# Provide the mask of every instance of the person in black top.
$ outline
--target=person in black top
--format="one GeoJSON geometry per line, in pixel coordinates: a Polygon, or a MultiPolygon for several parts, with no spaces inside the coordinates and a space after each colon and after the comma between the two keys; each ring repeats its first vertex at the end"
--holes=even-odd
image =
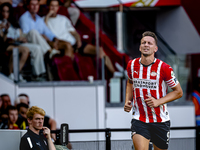
{"type": "Polygon", "coordinates": [[[29,128],[26,134],[21,138],[20,145],[20,150],[56,150],[56,149],[51,139],[50,133],[50,129],[46,127],[43,127],[45,112],[43,109],[36,106],[32,106],[28,111],[27,113],[27,117],[29,125],[29,128]],[[40,130],[44,131],[40,134],[40,130]]]}

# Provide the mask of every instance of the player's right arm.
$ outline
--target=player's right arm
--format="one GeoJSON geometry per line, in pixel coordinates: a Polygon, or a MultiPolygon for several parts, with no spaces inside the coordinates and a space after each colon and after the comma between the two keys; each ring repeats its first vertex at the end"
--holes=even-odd
{"type": "Polygon", "coordinates": [[[124,111],[129,112],[131,111],[132,107],[131,101],[133,97],[133,84],[132,80],[128,79],[126,89],[126,96],[125,100],[124,111]]]}

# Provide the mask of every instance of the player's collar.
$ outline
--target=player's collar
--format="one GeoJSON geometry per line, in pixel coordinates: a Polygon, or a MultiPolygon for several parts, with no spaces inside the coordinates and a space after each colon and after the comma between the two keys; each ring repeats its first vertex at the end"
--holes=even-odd
{"type": "Polygon", "coordinates": [[[149,65],[145,65],[141,63],[141,57],[139,60],[140,64],[141,64],[145,67],[147,67],[155,63],[157,59],[154,57],[154,61],[150,64],[149,65]]]}

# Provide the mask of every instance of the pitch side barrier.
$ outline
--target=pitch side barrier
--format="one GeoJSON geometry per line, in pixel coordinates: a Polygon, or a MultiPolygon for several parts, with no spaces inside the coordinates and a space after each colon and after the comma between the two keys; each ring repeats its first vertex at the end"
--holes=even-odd
{"type": "MultiPolygon", "coordinates": [[[[105,133],[106,141],[106,150],[111,150],[111,132],[128,132],[132,131],[128,128],[122,128],[116,129],[118,128],[113,129],[109,128],[103,129],[83,129],[69,130],[69,128],[68,124],[61,124],[61,129],[59,130],[52,130],[51,133],[55,133],[56,135],[56,142],[54,143],[59,144],[65,146],[68,144],[68,134],[71,133],[84,133],[99,132],[103,132],[105,133]]],[[[193,127],[171,127],[170,130],[196,130],[196,150],[199,150],[200,148],[200,143],[197,141],[200,141],[200,126],[195,126],[193,127]]]]}

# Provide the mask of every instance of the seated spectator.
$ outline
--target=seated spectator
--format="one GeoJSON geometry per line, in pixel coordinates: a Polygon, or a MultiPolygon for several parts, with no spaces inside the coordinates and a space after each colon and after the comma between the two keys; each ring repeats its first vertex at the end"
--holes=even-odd
{"type": "Polygon", "coordinates": [[[1,113],[1,109],[3,102],[1,96],[0,98],[0,111],[1,113]]]}
{"type": "MultiPolygon", "coordinates": [[[[95,55],[96,53],[96,46],[92,45],[93,44],[88,44],[84,42],[82,43],[80,36],[71,23],[69,19],[65,16],[57,14],[57,13],[59,9],[59,1],[57,0],[49,0],[48,3],[49,7],[49,11],[45,18],[44,17],[45,22],[49,28],[56,36],[56,38],[60,40],[60,42],[64,42],[63,41],[67,42],[67,47],[65,50],[65,55],[71,57],[73,60],[74,56],[74,51],[75,51],[77,47],[80,54],[84,54],[95,55]]],[[[105,57],[105,64],[108,68],[111,73],[114,73],[115,71],[114,67],[110,59],[104,52],[103,48],[101,46],[100,48],[100,58],[101,58],[105,57]]],[[[62,44],[58,42],[58,46],[60,44],[62,44]]]]}
{"type": "Polygon", "coordinates": [[[11,103],[10,96],[7,94],[3,94],[1,95],[2,103],[1,114],[0,118],[3,120],[9,119],[8,118],[8,111],[7,107],[11,105],[11,103]]]}
{"type": "Polygon", "coordinates": [[[11,105],[9,106],[8,107],[8,120],[1,123],[0,125],[0,129],[19,129],[18,125],[16,124],[18,117],[18,112],[16,107],[11,105]]]}
{"type": "Polygon", "coordinates": [[[28,105],[29,107],[30,101],[29,103],[29,98],[27,94],[21,93],[23,94],[19,94],[17,98],[15,99],[14,104],[16,106],[21,103],[24,103],[28,105]]]}
{"type": "MultiPolygon", "coordinates": [[[[19,70],[21,71],[28,57],[30,50],[31,59],[31,63],[33,66],[33,73],[37,76],[46,72],[44,62],[43,55],[40,49],[42,48],[39,45],[31,43],[27,43],[27,40],[23,35],[18,23],[16,22],[12,16],[13,16],[13,10],[11,4],[7,3],[3,3],[0,7],[1,14],[0,15],[0,25],[2,33],[5,43],[5,50],[9,52],[13,50],[13,48],[17,47],[21,56],[19,64],[19,70]]],[[[12,55],[9,64],[10,76],[8,76],[12,79],[14,79],[14,76],[12,72],[13,70],[13,68],[12,55]]],[[[23,80],[23,78],[20,73],[19,78],[21,80],[23,80]]]]}
{"type": "Polygon", "coordinates": [[[26,112],[27,113],[29,107],[30,106],[24,103],[21,103],[17,105],[18,115],[18,119],[16,123],[17,124],[19,128],[24,130],[27,129],[28,125],[27,118],[26,112]]]}
{"type": "Polygon", "coordinates": [[[23,6],[23,5],[25,1],[26,0],[12,0],[12,7],[23,6]]]}
{"type": "Polygon", "coordinates": [[[24,93],[21,93],[17,96],[20,97],[25,97],[27,98],[19,102],[22,102],[28,105],[30,105],[29,96],[28,95],[24,93]]]}
{"type": "Polygon", "coordinates": [[[41,50],[44,56],[47,52],[54,52],[55,52],[57,48],[57,39],[55,36],[48,28],[41,17],[38,15],[37,14],[39,10],[40,5],[39,4],[39,0],[27,0],[27,5],[28,11],[26,11],[21,17],[20,16],[19,23],[24,34],[26,34],[27,38],[29,42],[38,44],[40,45],[42,49],[41,50]],[[52,51],[52,48],[53,48],[55,48],[54,51],[52,51]],[[50,45],[51,45],[53,47],[51,48],[50,45]]]}

